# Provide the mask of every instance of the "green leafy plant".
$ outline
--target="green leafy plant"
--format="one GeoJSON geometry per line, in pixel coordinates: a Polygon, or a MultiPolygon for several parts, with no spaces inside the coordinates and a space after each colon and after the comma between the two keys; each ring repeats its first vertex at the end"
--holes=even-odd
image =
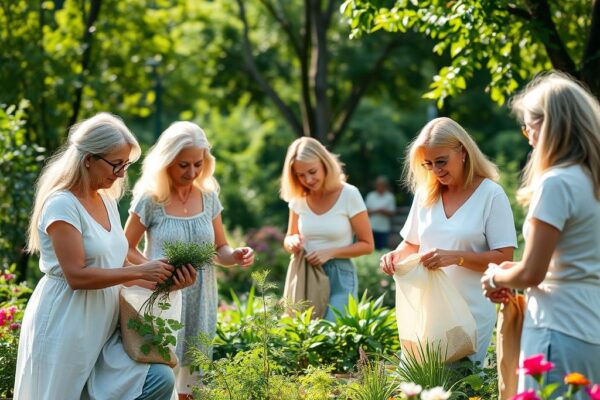
{"type": "Polygon", "coordinates": [[[276,360],[281,359],[282,355],[273,343],[279,340],[278,320],[284,309],[290,306],[283,304],[276,298],[267,295],[266,292],[274,287],[267,279],[268,271],[252,273],[258,295],[253,305],[243,309],[239,303],[237,318],[246,322],[252,338],[256,339],[247,349],[214,361],[205,350],[212,342],[204,334],[199,337],[200,346],[191,347],[190,353],[193,365],[206,371],[202,380],[203,386],[194,389],[196,398],[216,400],[252,399],[277,400],[281,399],[298,400],[329,399],[335,389],[335,382],[329,373],[331,369],[323,368],[310,368],[301,376],[280,365],[276,360]],[[252,313],[246,313],[249,309],[252,313]]]}
{"type": "Polygon", "coordinates": [[[353,400],[389,400],[394,394],[398,387],[398,382],[387,371],[384,362],[377,357],[371,362],[361,348],[361,356],[358,365],[359,380],[349,386],[349,394],[353,400]]]}
{"type": "Polygon", "coordinates": [[[438,387],[449,388],[452,380],[452,372],[444,362],[445,358],[440,344],[435,345],[428,343],[422,344],[420,341],[417,345],[417,353],[407,352],[403,352],[400,357],[397,371],[400,379],[404,382],[412,382],[426,388],[431,388],[438,387]]]}
{"type": "Polygon", "coordinates": [[[214,258],[215,252],[214,243],[189,243],[178,241],[173,243],[168,242],[164,244],[163,253],[168,263],[174,267],[173,275],[164,282],[157,285],[155,289],[150,296],[141,306],[139,313],[142,317],[128,319],[127,326],[145,339],[139,350],[148,355],[154,346],[163,359],[167,361],[171,360],[169,345],[176,346],[175,332],[184,326],[176,319],[164,319],[159,315],[155,315],[155,310],[165,311],[170,309],[169,294],[173,285],[173,277],[178,270],[189,264],[197,270],[201,270],[214,258]]]}

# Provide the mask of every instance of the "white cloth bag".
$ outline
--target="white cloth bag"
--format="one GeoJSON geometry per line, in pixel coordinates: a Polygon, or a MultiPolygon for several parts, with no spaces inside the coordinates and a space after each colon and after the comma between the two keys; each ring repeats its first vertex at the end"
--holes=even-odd
{"type": "Polygon", "coordinates": [[[424,348],[427,343],[435,347],[439,346],[445,361],[452,362],[475,353],[477,349],[477,330],[476,323],[465,301],[461,295],[450,281],[442,269],[428,270],[420,262],[421,254],[414,254],[401,261],[395,266],[396,270],[394,277],[396,288],[396,313],[399,336],[403,351],[411,353],[420,361],[419,344],[424,348]]]}

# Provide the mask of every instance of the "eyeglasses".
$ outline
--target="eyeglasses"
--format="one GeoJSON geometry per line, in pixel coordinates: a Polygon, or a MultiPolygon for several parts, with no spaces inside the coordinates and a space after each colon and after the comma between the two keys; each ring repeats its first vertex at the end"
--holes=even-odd
{"type": "Polygon", "coordinates": [[[447,165],[448,161],[448,159],[444,159],[440,160],[437,160],[432,163],[433,162],[427,161],[426,161],[422,163],[421,164],[422,167],[429,171],[433,170],[434,168],[438,169],[442,169],[443,168],[447,165]]]}
{"type": "Polygon", "coordinates": [[[113,167],[113,175],[117,175],[121,172],[127,171],[127,170],[132,163],[128,161],[123,163],[115,164],[107,160],[99,155],[93,155],[93,156],[98,159],[105,161],[105,162],[113,167]]]}

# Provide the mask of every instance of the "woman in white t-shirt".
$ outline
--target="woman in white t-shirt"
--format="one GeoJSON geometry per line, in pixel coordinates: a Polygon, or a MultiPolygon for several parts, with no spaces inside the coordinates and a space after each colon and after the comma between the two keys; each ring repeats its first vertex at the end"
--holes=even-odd
{"type": "MultiPolygon", "coordinates": [[[[526,243],[521,262],[502,263],[499,268],[489,268],[482,280],[483,290],[495,302],[505,301],[506,288],[526,289],[527,307],[521,341],[521,360],[540,353],[555,365],[546,378],[546,382],[562,383],[564,375],[571,372],[583,373],[591,381],[600,382],[600,105],[594,97],[571,78],[561,73],[553,72],[534,79],[521,94],[513,100],[512,107],[523,123],[523,130],[533,148],[532,155],[526,167],[522,185],[517,194],[518,200],[529,207],[523,230],[526,243]]],[[[520,375],[519,390],[535,388],[533,380],[520,375]]],[[[582,390],[575,398],[587,398],[582,390]]]]}
{"type": "Polygon", "coordinates": [[[406,179],[415,196],[408,218],[401,232],[403,240],[395,250],[384,255],[380,261],[384,273],[394,275],[396,264],[410,254],[421,253],[421,263],[428,269],[442,269],[465,299],[477,324],[477,352],[469,358],[474,362],[483,363],[495,324],[496,316],[495,307],[486,300],[480,289],[480,280],[489,263],[511,260],[516,243],[516,235],[512,212],[507,196],[501,187],[497,184],[498,174],[496,166],[488,160],[465,130],[456,122],[448,118],[438,118],[429,122],[421,131],[410,147],[405,165],[406,179]]]}
{"type": "MultiPolygon", "coordinates": [[[[118,297],[120,284],[138,284],[150,286],[163,282],[172,275],[173,268],[161,259],[123,268],[129,246],[122,229],[116,202],[124,190],[125,170],[140,156],[140,148],[135,138],[120,119],[106,113],[101,113],[73,127],[69,135],[68,143],[46,166],[38,182],[35,203],[30,224],[28,251],[40,251],[40,269],[45,274],[37,285],[25,310],[19,344],[14,395],[15,400],[97,399],[164,400],[171,398],[174,382],[173,372],[166,364],[138,364],[125,353],[117,326],[119,312],[118,297]]],[[[174,279],[179,288],[191,285],[195,279],[195,271],[188,265],[184,273],[178,272],[174,279]]]]}
{"type": "Polygon", "coordinates": [[[284,249],[290,253],[297,253],[304,248],[307,260],[311,265],[322,265],[330,283],[330,305],[324,319],[335,321],[335,316],[331,307],[343,313],[350,294],[356,298],[358,294],[358,281],[356,272],[350,258],[372,253],[374,247],[372,234],[365,204],[357,188],[345,182],[346,178],[342,171],[342,166],[336,156],[332,154],[319,142],[312,138],[304,137],[296,140],[289,146],[283,169],[281,185],[281,197],[288,202],[290,210],[287,234],[284,240],[284,249]]]}

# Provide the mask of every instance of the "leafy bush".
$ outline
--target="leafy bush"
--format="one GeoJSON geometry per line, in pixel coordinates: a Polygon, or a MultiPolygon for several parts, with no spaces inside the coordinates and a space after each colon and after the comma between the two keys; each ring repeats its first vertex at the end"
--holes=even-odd
{"type": "Polygon", "coordinates": [[[0,247],[0,266],[6,266],[11,261],[17,260],[25,243],[25,236],[29,219],[29,215],[32,205],[35,182],[44,158],[44,148],[28,143],[26,135],[26,112],[29,102],[23,100],[18,106],[0,107],[0,247]]]}
{"type": "Polygon", "coordinates": [[[391,308],[395,307],[395,286],[393,278],[381,271],[380,266],[380,259],[383,254],[390,250],[381,251],[377,250],[373,253],[352,259],[357,271],[359,288],[360,293],[367,291],[371,296],[378,297],[385,295],[383,305],[391,308]]]}
{"type": "Polygon", "coordinates": [[[280,365],[291,371],[299,372],[310,366],[315,367],[325,365],[332,366],[334,372],[348,372],[353,370],[359,358],[359,348],[370,354],[390,355],[399,351],[399,345],[394,311],[382,305],[383,297],[373,300],[365,293],[359,302],[350,297],[346,314],[336,312],[336,321],[318,320],[310,320],[311,310],[294,311],[289,315],[283,315],[256,298],[252,288],[245,303],[233,293],[234,302],[232,306],[222,305],[217,326],[217,335],[214,342],[214,353],[215,359],[234,356],[241,351],[247,351],[261,339],[252,325],[256,314],[261,313],[264,308],[277,315],[270,329],[268,346],[273,352],[273,359],[280,365]]]}
{"type": "Polygon", "coordinates": [[[279,316],[283,311],[283,305],[275,298],[266,295],[266,291],[274,287],[266,281],[267,272],[257,272],[252,275],[257,284],[259,295],[258,301],[259,307],[253,309],[255,313],[244,315],[253,337],[258,339],[248,349],[215,361],[201,349],[207,348],[211,340],[201,335],[199,342],[204,345],[192,348],[191,353],[194,365],[205,370],[201,387],[193,389],[198,399],[218,400],[249,399],[286,399],[295,400],[326,399],[332,395],[335,384],[327,369],[317,368],[307,370],[304,377],[292,374],[276,362],[278,350],[271,345],[277,333],[276,327],[279,316]]]}
{"type": "MultiPolygon", "coordinates": [[[[276,286],[273,292],[276,295],[282,295],[288,266],[290,260],[290,256],[283,248],[284,231],[275,226],[266,225],[258,229],[251,229],[245,235],[239,230],[234,230],[229,242],[235,245],[246,245],[254,249],[255,253],[255,262],[264,265],[269,266],[269,278],[276,286]]],[[[238,268],[226,268],[218,270],[219,290],[221,297],[233,300],[231,296],[232,291],[239,294],[245,294],[248,289],[248,282],[251,281],[251,270],[238,268]]]]}

